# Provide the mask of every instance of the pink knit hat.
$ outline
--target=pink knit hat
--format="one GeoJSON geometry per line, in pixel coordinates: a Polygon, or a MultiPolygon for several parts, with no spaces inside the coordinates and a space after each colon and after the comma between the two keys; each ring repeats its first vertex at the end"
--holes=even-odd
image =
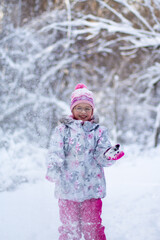
{"type": "Polygon", "coordinates": [[[84,84],[80,83],[76,85],[75,90],[71,95],[71,103],[70,107],[71,111],[72,111],[74,107],[78,104],[82,103],[86,103],[91,105],[94,110],[94,106],[93,93],[87,89],[87,88],[84,84]]]}

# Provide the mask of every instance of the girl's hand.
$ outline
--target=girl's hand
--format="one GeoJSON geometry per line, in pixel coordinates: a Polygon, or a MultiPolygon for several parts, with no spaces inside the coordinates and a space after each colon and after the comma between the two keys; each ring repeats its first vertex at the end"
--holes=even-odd
{"type": "Polygon", "coordinates": [[[117,160],[124,156],[124,152],[119,150],[120,146],[120,144],[116,144],[116,145],[112,147],[108,150],[106,151],[104,155],[105,155],[105,157],[109,160],[117,160]]]}

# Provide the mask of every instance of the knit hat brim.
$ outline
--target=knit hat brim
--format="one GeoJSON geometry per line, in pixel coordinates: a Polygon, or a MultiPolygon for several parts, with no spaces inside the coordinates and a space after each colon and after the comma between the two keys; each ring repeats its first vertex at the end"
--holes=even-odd
{"type": "Polygon", "coordinates": [[[80,100],[78,101],[77,101],[71,105],[73,106],[70,107],[71,111],[72,111],[75,106],[79,104],[84,103],[89,104],[94,110],[94,106],[90,101],[84,100],[80,100]]]}

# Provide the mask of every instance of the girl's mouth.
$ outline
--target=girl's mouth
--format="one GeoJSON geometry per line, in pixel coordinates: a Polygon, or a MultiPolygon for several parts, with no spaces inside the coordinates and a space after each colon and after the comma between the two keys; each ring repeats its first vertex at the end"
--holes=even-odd
{"type": "Polygon", "coordinates": [[[88,116],[83,115],[78,117],[82,118],[80,119],[84,119],[88,116]]]}

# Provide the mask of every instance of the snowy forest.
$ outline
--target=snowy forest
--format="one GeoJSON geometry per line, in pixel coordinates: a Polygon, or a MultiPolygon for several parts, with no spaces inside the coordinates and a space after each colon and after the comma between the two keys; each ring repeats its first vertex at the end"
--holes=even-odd
{"type": "Polygon", "coordinates": [[[39,168],[43,165],[45,152],[49,145],[51,133],[62,115],[69,113],[70,95],[77,83],[82,82],[88,86],[94,93],[96,104],[96,111],[100,118],[100,122],[108,128],[111,139],[124,145],[138,144],[142,149],[160,146],[160,140],[160,0],[139,0],[135,1],[125,0],[43,0],[1,0],[0,11],[0,94],[1,103],[0,108],[1,112],[0,119],[0,160],[3,167],[1,171],[2,185],[1,190],[12,187],[20,182],[28,181],[27,173],[25,174],[27,159],[31,157],[33,166],[38,164],[39,168]],[[12,176],[6,179],[6,170],[12,176]],[[40,159],[38,151],[42,152],[40,159]]]}
{"type": "Polygon", "coordinates": [[[160,190],[160,176],[159,172],[160,166],[160,37],[160,0],[0,0],[0,159],[0,240],[52,240],[58,239],[58,228],[60,224],[57,199],[53,196],[54,184],[46,181],[46,157],[52,133],[62,115],[70,114],[70,97],[77,83],[83,83],[94,93],[95,105],[95,114],[99,115],[100,123],[108,128],[109,136],[112,144],[119,143],[125,154],[113,167],[104,169],[107,185],[107,197],[103,199],[103,207],[102,218],[108,240],[159,240],[160,232],[160,190]]]}

